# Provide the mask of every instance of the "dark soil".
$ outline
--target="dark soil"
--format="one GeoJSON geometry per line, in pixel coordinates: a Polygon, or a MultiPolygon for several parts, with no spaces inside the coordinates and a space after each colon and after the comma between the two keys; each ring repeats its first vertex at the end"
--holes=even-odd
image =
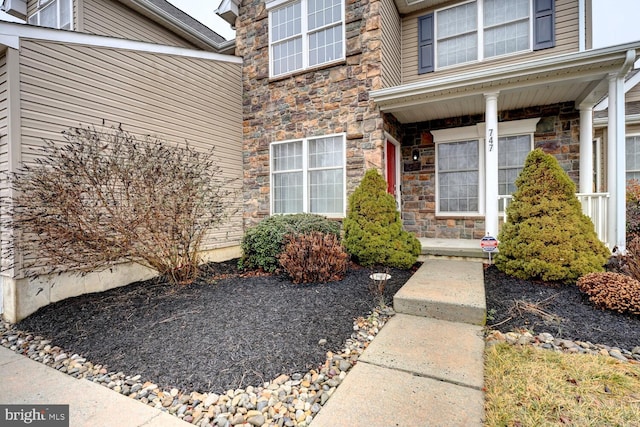
{"type": "MultiPolygon", "coordinates": [[[[250,385],[257,386],[282,374],[303,373],[324,363],[327,350],[339,351],[353,331],[353,319],[367,315],[380,301],[370,290],[372,272],[385,270],[352,266],[343,281],[324,284],[294,285],[284,277],[276,275],[241,275],[236,268],[237,260],[209,264],[199,279],[191,285],[177,286],[158,278],[103,292],[67,299],[44,307],[15,326],[50,339],[57,345],[69,351],[83,355],[94,363],[106,365],[109,370],[133,375],[139,374],[163,387],[176,387],[183,390],[218,393],[250,385]],[[318,345],[321,339],[327,339],[326,345],[318,345]]],[[[385,298],[389,305],[392,297],[416,270],[390,269],[391,278],[386,285],[385,298]]]]}
{"type": "Polygon", "coordinates": [[[596,309],[589,301],[587,296],[574,285],[556,285],[539,282],[515,279],[500,272],[494,265],[485,270],[485,284],[488,316],[487,325],[502,332],[526,329],[535,333],[548,332],[556,338],[582,341],[630,350],[640,345],[640,316],[596,309]]]}

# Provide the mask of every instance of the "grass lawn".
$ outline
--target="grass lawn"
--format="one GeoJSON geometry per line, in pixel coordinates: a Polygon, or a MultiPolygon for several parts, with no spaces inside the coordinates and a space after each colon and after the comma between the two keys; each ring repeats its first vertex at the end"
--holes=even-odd
{"type": "Polygon", "coordinates": [[[640,364],[622,363],[605,356],[558,353],[529,346],[514,346],[502,343],[487,348],[485,355],[486,426],[511,426],[516,427],[537,426],[640,426],[640,364]]]}

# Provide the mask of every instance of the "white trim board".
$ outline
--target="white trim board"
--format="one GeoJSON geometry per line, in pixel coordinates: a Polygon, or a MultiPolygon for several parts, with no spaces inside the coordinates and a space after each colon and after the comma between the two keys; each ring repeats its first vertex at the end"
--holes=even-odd
{"type": "Polygon", "coordinates": [[[16,44],[15,40],[22,38],[43,40],[55,42],[82,44],[95,47],[112,48],[187,57],[242,64],[242,58],[234,56],[173,46],[164,45],[82,33],[72,31],[52,29],[17,23],[0,22],[0,42],[7,41],[7,46],[14,48],[16,44]]]}

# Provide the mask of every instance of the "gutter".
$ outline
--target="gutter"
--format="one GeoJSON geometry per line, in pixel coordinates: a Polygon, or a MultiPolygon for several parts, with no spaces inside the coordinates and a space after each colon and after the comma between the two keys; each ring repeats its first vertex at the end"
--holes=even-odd
{"type": "MultiPolygon", "coordinates": [[[[625,115],[625,125],[635,125],[640,124],[640,114],[635,114],[631,115],[625,115]]],[[[600,118],[594,118],[593,123],[594,128],[603,128],[608,126],[608,117],[602,117],[600,118]]]]}
{"type": "Polygon", "coordinates": [[[461,84],[468,86],[494,82],[498,79],[521,78],[531,74],[550,73],[571,67],[581,67],[599,62],[609,62],[613,60],[619,60],[627,64],[631,52],[635,55],[634,49],[640,49],[640,42],[633,42],[628,44],[581,52],[566,54],[530,61],[496,67],[488,67],[474,71],[459,73],[454,75],[431,79],[399,86],[371,91],[370,96],[379,104],[386,102],[390,104],[410,96],[425,95],[437,91],[443,91],[459,88],[461,84]]]}

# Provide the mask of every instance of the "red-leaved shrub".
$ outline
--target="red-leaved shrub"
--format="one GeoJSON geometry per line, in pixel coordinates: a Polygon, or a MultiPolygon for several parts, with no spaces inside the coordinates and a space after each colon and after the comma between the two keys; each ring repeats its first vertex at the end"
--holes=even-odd
{"type": "Polygon", "coordinates": [[[590,301],[597,307],[603,309],[607,309],[623,313],[630,313],[640,315],[640,281],[623,274],[611,272],[598,272],[588,274],[580,278],[577,283],[578,288],[589,296],[590,301]]]}
{"type": "Polygon", "coordinates": [[[288,236],[284,251],[279,258],[280,263],[294,283],[323,283],[342,279],[347,269],[349,256],[345,251],[336,235],[317,232],[294,236],[288,236]]]}

